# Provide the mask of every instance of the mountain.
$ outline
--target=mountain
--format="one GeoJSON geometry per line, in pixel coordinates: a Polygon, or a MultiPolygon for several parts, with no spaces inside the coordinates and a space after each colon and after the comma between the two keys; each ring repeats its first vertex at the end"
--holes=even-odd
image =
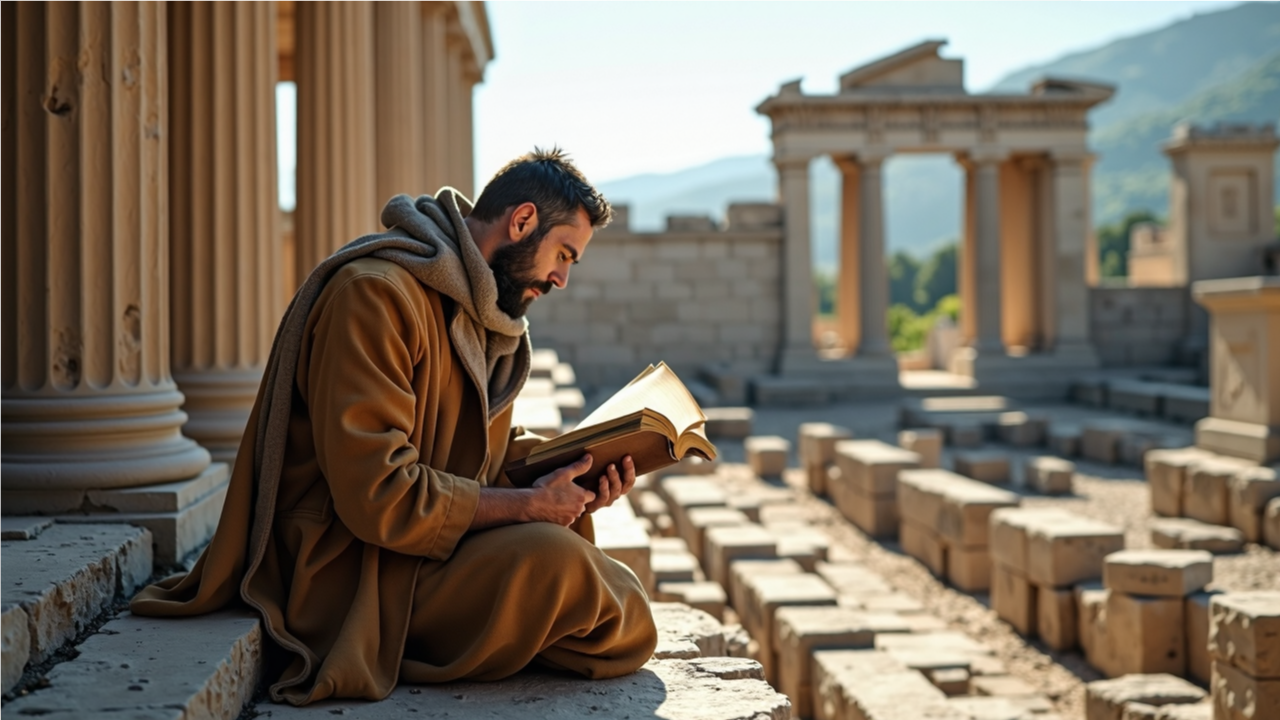
{"type": "Polygon", "coordinates": [[[1228,9],[1200,14],[1157,30],[1117,40],[1096,49],[1071,54],[1050,62],[1031,66],[1004,76],[988,92],[1025,92],[1033,81],[1045,75],[1101,81],[1118,85],[1119,91],[1112,101],[1090,114],[1094,128],[1102,128],[1123,120],[1178,106],[1219,84],[1231,81],[1280,49],[1280,3],[1247,2],[1228,9]]]}
{"type": "MultiPolygon", "coordinates": [[[[1280,3],[1247,3],[1219,11],[1201,14],[1157,30],[1113,41],[1103,46],[1017,71],[1000,80],[990,91],[1025,92],[1034,79],[1047,75],[1107,82],[1119,87],[1115,98],[1091,113],[1090,144],[1099,157],[1093,173],[1094,223],[1111,223],[1133,210],[1148,209],[1162,216],[1166,211],[1169,166],[1159,147],[1179,121],[1276,123],[1280,115],[1280,3]]],[[[776,195],[776,175],[766,156],[732,157],[679,172],[638,176],[601,184],[602,191],[614,201],[631,204],[632,226],[641,230],[661,230],[669,213],[705,214],[720,218],[729,202],[773,199],[776,195]]],[[[905,250],[921,258],[939,244],[957,236],[961,222],[962,174],[949,157],[904,155],[892,158],[885,166],[886,233],[890,251],[905,250]]],[[[839,174],[829,161],[814,162],[811,174],[813,257],[817,267],[834,267],[837,256],[839,174]]],[[[1280,173],[1275,188],[1280,201],[1280,173]]]]}

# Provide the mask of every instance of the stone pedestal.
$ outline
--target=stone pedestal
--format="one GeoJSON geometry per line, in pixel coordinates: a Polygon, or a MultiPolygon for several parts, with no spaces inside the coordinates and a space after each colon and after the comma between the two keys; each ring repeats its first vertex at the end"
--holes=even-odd
{"type": "Polygon", "coordinates": [[[1210,314],[1210,357],[1211,397],[1210,416],[1196,423],[1196,445],[1202,449],[1265,464],[1280,460],[1280,277],[1249,277],[1201,281],[1193,284],[1193,296],[1210,314]]]}
{"type": "Polygon", "coordinates": [[[275,95],[276,73],[275,10],[269,3],[178,3],[169,7],[170,66],[170,191],[171,295],[170,316],[173,374],[185,396],[189,420],[184,430],[211,452],[216,461],[232,463],[256,395],[280,315],[281,250],[277,225],[275,95]]]}
{"type": "Polygon", "coordinates": [[[165,4],[118,2],[114,3],[35,3],[4,6],[5,60],[14,82],[11,95],[7,85],[3,125],[5,147],[3,217],[3,409],[5,513],[17,512],[9,493],[19,490],[27,500],[22,512],[55,512],[61,494],[166,483],[196,476],[209,467],[209,452],[181,434],[183,397],[170,375],[169,342],[168,187],[165,4]]]}

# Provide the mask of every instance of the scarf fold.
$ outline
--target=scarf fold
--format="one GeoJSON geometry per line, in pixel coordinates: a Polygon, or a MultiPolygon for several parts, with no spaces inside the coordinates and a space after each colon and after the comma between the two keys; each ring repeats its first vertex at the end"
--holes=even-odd
{"type": "MultiPolygon", "coordinates": [[[[406,195],[396,195],[384,208],[380,217],[388,232],[363,236],[342,247],[313,270],[291,301],[274,341],[263,380],[263,400],[256,428],[253,461],[256,495],[246,568],[240,584],[240,596],[267,618],[266,610],[250,596],[250,580],[259,568],[269,541],[284,459],[296,371],[308,318],[326,283],[342,265],[367,255],[388,260],[408,270],[418,281],[455,301],[455,312],[448,329],[452,344],[480,396],[485,417],[489,423],[512,404],[529,375],[531,352],[526,319],[511,317],[497,307],[497,282],[465,225],[464,218],[471,210],[471,203],[458,191],[445,187],[434,197],[423,195],[415,201],[406,195]]],[[[307,667],[291,681],[272,687],[273,697],[285,686],[304,683],[312,672],[312,655],[304,646],[271,633],[275,642],[304,658],[307,667]]]]}

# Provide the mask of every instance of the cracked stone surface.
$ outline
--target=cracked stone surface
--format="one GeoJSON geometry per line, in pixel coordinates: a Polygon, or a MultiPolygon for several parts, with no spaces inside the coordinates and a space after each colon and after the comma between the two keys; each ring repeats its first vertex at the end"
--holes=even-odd
{"type": "Polygon", "coordinates": [[[651,608],[658,631],[658,644],[654,654],[656,658],[689,658],[722,656],[726,654],[724,628],[719,621],[706,612],[681,603],[651,602],[651,608]]]}
{"type": "Polygon", "coordinates": [[[370,720],[398,720],[413,716],[489,720],[544,718],[555,720],[597,719],[742,720],[787,720],[792,717],[790,701],[759,678],[757,662],[733,658],[707,658],[696,660],[668,659],[652,660],[634,674],[612,679],[586,680],[575,676],[526,671],[499,683],[457,683],[399,687],[384,701],[377,703],[344,701],[319,703],[305,708],[262,704],[256,709],[262,713],[270,712],[272,720],[302,720],[347,716],[370,720]]]}
{"type": "Polygon", "coordinates": [[[78,647],[79,657],[54,667],[48,674],[48,686],[5,705],[5,715],[59,718],[133,718],[183,720],[190,718],[236,718],[251,699],[260,677],[262,645],[260,624],[253,612],[239,611],[176,619],[141,618],[126,614],[108,623],[78,647]]]}

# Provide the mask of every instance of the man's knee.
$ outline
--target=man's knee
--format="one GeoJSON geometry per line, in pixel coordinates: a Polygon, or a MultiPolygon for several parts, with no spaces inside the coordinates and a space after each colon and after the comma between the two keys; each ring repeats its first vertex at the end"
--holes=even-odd
{"type": "Polygon", "coordinates": [[[513,525],[502,528],[512,554],[525,562],[540,564],[548,568],[570,563],[588,561],[590,553],[594,550],[594,546],[572,530],[552,523],[537,522],[513,525]]]}

